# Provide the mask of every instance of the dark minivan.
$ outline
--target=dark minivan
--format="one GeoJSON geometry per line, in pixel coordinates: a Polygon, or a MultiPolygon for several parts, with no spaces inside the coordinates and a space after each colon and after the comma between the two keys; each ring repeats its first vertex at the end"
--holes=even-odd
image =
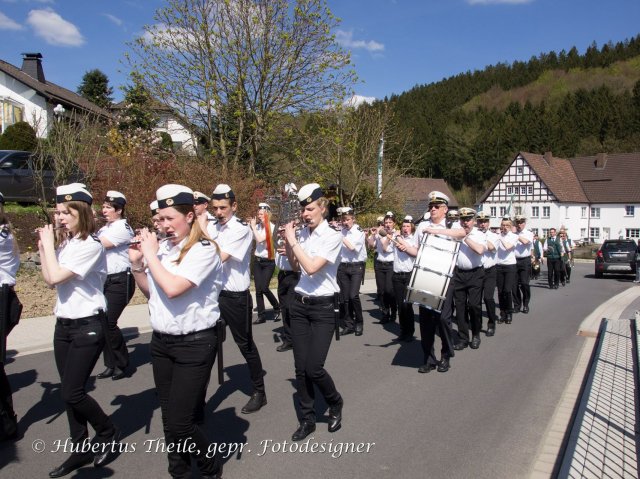
{"type": "MultiPolygon", "coordinates": [[[[4,195],[5,201],[13,201],[21,203],[36,203],[42,196],[42,192],[37,191],[34,175],[34,168],[33,153],[27,151],[5,150],[0,150],[0,192],[4,195]]],[[[47,201],[52,201],[55,196],[55,190],[54,186],[55,172],[52,164],[45,164],[43,171],[44,194],[47,201]]]]}
{"type": "Polygon", "coordinates": [[[595,262],[595,275],[598,279],[606,273],[623,273],[635,274],[636,270],[636,265],[635,261],[637,246],[634,240],[630,239],[620,239],[616,240],[605,240],[597,252],[595,262]]]}

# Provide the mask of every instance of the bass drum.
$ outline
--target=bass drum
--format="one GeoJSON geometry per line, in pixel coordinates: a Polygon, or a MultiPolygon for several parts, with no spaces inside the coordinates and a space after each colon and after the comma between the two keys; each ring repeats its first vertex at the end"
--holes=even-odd
{"type": "Polygon", "coordinates": [[[439,312],[443,309],[446,293],[454,273],[460,244],[457,240],[442,236],[427,234],[423,239],[415,261],[410,281],[407,289],[406,302],[419,305],[439,312]]]}

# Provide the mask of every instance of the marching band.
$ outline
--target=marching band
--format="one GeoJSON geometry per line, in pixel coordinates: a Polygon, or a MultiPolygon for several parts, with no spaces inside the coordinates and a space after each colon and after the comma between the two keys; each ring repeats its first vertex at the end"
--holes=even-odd
{"type": "MultiPolygon", "coordinates": [[[[154,228],[134,232],[125,219],[126,196],[116,191],[107,191],[102,207],[104,225],[97,233],[91,207],[93,197],[82,184],[76,183],[57,188],[56,223],[38,229],[42,274],[47,284],[57,289],[54,354],[61,380],[72,442],[79,444],[89,439],[89,424],[96,431],[91,451],[75,452],[48,474],[58,478],[92,462],[97,468],[114,459],[112,451],[99,446],[119,441],[119,429],[87,393],[86,382],[102,352],[106,369],[96,377],[118,379],[127,378],[128,352],[117,321],[137,285],[148,301],[152,331],[150,348],[153,374],[162,414],[166,443],[183,443],[185,447],[168,452],[168,471],[172,477],[191,477],[192,458],[202,477],[222,477],[221,457],[194,453],[208,450],[208,440],[202,428],[206,392],[217,355],[220,376],[223,367],[221,349],[227,325],[246,362],[253,393],[240,412],[253,414],[267,405],[263,365],[251,328],[265,321],[264,295],[272,305],[275,320],[283,319],[280,353],[293,350],[298,426],[290,439],[300,442],[316,430],[316,387],[328,405],[328,430],[331,434],[342,427],[344,400],[325,365],[333,338],[365,332],[360,292],[369,248],[372,252],[382,325],[400,319],[399,342],[413,342],[415,330],[414,304],[419,308],[420,340],[424,358],[419,373],[447,372],[456,351],[480,348],[483,301],[488,315],[486,337],[494,336],[497,323],[511,323],[515,312],[529,313],[531,267],[548,257],[550,289],[570,281],[570,266],[560,270],[560,260],[571,251],[564,231],[557,240],[553,231],[543,250],[521,216],[502,218],[499,235],[489,230],[490,215],[467,208],[449,212],[449,198],[440,191],[430,192],[428,210],[418,223],[410,215],[403,218],[399,231],[392,211],[379,218],[377,226],[364,231],[356,222],[352,207],[338,207],[339,223],[326,220],[331,204],[317,183],[307,184],[297,191],[292,183],[296,215],[280,217],[278,226],[271,221],[271,205],[259,202],[256,216],[245,222],[237,217],[236,195],[228,184],[218,184],[210,196],[181,185],[164,185],[156,191],[156,198],[149,206],[154,228]],[[253,306],[250,291],[251,263],[254,271],[258,318],[253,322],[253,306]],[[277,299],[268,286],[277,265],[277,299]],[[435,355],[436,332],[441,340],[440,358],[435,355]],[[494,296],[497,287],[500,313],[498,318],[494,296]]],[[[19,258],[5,219],[0,230],[0,279],[12,292],[19,258]]],[[[15,437],[16,418],[4,369],[0,369],[0,387],[2,438],[15,437]]]]}

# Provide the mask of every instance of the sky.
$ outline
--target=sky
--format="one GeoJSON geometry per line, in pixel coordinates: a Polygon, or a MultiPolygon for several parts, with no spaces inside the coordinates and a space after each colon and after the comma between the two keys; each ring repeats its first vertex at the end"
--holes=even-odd
{"type": "MultiPolygon", "coordinates": [[[[428,84],[470,70],[479,70],[488,65],[503,62],[524,61],[543,52],[568,50],[575,45],[582,54],[594,40],[599,47],[609,41],[616,43],[640,34],[640,0],[328,0],[329,9],[342,21],[333,32],[338,42],[351,53],[359,81],[353,88],[358,99],[379,99],[408,90],[417,85],[428,84]]],[[[97,68],[108,75],[116,100],[122,99],[121,86],[128,82],[128,70],[122,59],[128,50],[127,42],[142,34],[144,25],[154,25],[154,11],[165,4],[163,0],[0,0],[0,29],[5,40],[0,43],[0,59],[20,68],[23,52],[40,52],[43,56],[43,66],[46,79],[75,92],[85,72],[97,68]]]]}

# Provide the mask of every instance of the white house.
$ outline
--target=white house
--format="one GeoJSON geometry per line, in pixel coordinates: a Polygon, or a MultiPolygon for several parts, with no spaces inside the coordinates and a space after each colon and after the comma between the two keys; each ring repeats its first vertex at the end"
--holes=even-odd
{"type": "Polygon", "coordinates": [[[614,154],[599,154],[594,156],[565,159],[555,157],[549,152],[542,155],[520,152],[506,169],[498,181],[485,192],[478,203],[478,208],[489,212],[493,218],[490,226],[498,226],[501,216],[523,214],[528,217],[528,226],[540,235],[546,237],[550,228],[567,228],[569,237],[597,243],[610,238],[640,238],[640,153],[614,154]]]}
{"type": "Polygon", "coordinates": [[[42,65],[42,55],[38,53],[24,53],[22,67],[18,68],[11,64],[0,60],[0,102],[1,108],[0,133],[4,132],[7,127],[19,121],[25,121],[31,124],[39,137],[46,137],[50,126],[55,119],[56,115],[64,115],[73,112],[89,113],[104,117],[109,117],[110,113],[75,93],[46,80],[42,65]]]}

